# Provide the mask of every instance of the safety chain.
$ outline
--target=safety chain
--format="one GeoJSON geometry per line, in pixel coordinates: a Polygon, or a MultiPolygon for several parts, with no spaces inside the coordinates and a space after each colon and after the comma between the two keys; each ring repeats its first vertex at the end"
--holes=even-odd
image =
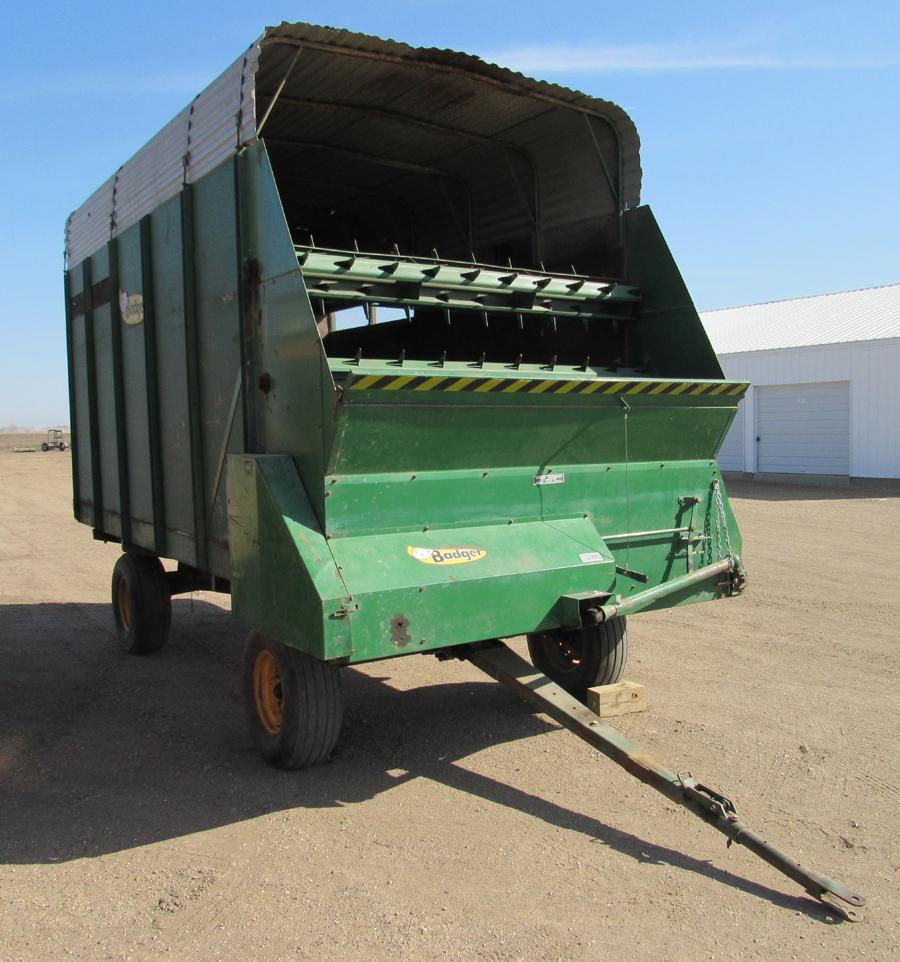
{"type": "Polygon", "coordinates": [[[718,479],[714,479],[712,483],[715,512],[715,537],[716,549],[719,559],[734,559],[734,554],[731,542],[727,518],[722,496],[720,483],[718,479]],[[726,551],[722,552],[724,547],[726,551]]]}

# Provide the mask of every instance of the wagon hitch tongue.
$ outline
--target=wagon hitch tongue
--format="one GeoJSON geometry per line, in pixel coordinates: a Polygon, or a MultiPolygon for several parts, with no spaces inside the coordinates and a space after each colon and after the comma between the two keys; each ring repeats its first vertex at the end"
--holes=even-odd
{"type": "Polygon", "coordinates": [[[667,769],[642,751],[615,728],[607,724],[559,686],[535,670],[530,664],[500,641],[473,646],[457,653],[532,705],[548,715],[633,775],[671,800],[683,806],[726,836],[728,846],[735,842],[744,846],[785,875],[794,880],[835,914],[849,921],[861,921],[865,899],[838,882],[805,867],[767,842],[738,819],[734,804],[727,797],[697,781],[688,773],[678,774],[667,769]]]}

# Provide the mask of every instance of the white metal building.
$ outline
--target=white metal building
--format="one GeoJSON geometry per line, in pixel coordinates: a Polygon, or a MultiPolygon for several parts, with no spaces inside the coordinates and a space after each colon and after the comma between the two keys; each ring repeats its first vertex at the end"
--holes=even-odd
{"type": "Polygon", "coordinates": [[[701,317],[727,377],[752,382],[718,456],[723,470],[753,473],[817,474],[877,478],[900,478],[900,284],[703,312],[701,317]]]}

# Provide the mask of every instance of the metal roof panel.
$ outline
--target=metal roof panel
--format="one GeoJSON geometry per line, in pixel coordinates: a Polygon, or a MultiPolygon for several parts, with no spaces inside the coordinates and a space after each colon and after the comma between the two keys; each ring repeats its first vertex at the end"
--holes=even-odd
{"type": "Polygon", "coordinates": [[[746,352],[900,337],[900,284],[890,285],[700,312],[700,316],[715,351],[720,355],[746,352]]]}

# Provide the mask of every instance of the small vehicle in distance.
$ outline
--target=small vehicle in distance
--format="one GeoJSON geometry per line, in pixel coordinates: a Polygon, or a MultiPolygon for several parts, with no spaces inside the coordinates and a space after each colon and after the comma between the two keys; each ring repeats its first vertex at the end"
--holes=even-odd
{"type": "Polygon", "coordinates": [[[64,452],[68,446],[64,436],[64,432],[58,428],[56,429],[48,429],[47,434],[47,439],[41,443],[41,449],[45,452],[51,449],[57,449],[64,452]]]}

